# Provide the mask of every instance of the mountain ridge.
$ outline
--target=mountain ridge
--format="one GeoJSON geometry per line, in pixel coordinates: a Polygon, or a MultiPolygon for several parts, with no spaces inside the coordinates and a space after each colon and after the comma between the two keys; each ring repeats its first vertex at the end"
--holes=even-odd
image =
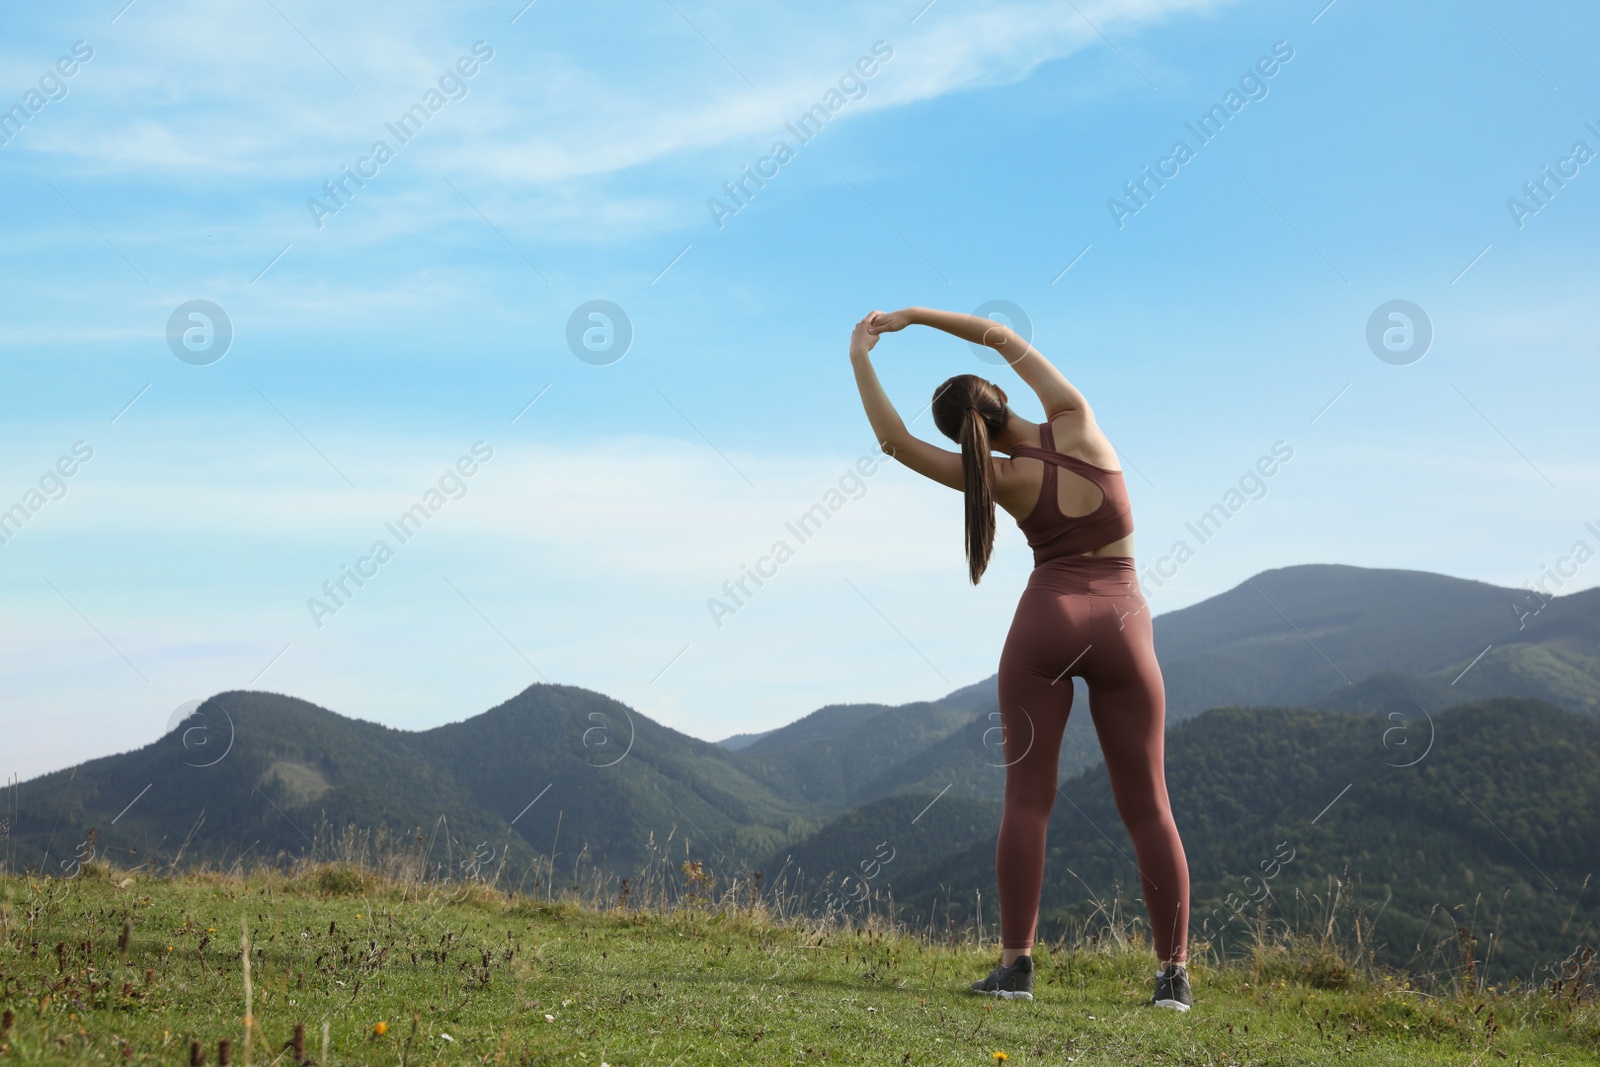
{"type": "MultiPolygon", "coordinates": [[[[146,746],[42,775],[13,787],[9,832],[0,839],[0,862],[61,877],[88,847],[122,865],[285,863],[304,854],[331,859],[351,848],[400,850],[425,860],[434,875],[458,877],[487,863],[514,866],[527,886],[624,875],[654,861],[701,859],[717,877],[748,877],[755,868],[835,881],[887,869],[902,901],[924,908],[940,884],[948,920],[953,889],[978,891],[992,875],[992,841],[1005,781],[993,676],[928,701],[829,704],[776,729],[712,743],[677,731],[602,693],[570,685],[534,684],[480,714],[421,730],[400,730],[269,692],[229,691],[211,697],[188,719],[146,746]]],[[[1270,759],[1299,761],[1306,782],[1323,780],[1306,752],[1346,752],[1354,734],[1382,718],[1383,737],[1414,743],[1461,707],[1503,698],[1533,700],[1530,723],[1552,711],[1600,722],[1600,589],[1516,607],[1518,591],[1421,572],[1310,565],[1264,572],[1216,598],[1157,618],[1157,646],[1168,681],[1170,751],[1194,750],[1193,726],[1230,730],[1232,752],[1206,755],[1213,773],[1194,785],[1177,762],[1169,764],[1175,797],[1184,790],[1210,822],[1198,825],[1197,900],[1218,885],[1207,864],[1274,830],[1236,805],[1266,786],[1234,772],[1270,759]],[[1217,702],[1197,713],[1200,692],[1217,702]],[[1240,721],[1266,732],[1252,739],[1240,721]]],[[[1092,808],[1104,772],[1082,681],[1076,681],[1058,771],[1074,802],[1096,795],[1082,811],[1116,826],[1115,811],[1092,808]]],[[[1451,828],[1375,833],[1369,855],[1347,846],[1356,864],[1377,872],[1402,847],[1471,856],[1460,871],[1487,871],[1510,886],[1508,867],[1451,828]]],[[[1115,890],[1106,844],[1121,831],[1107,825],[1082,845],[1075,876],[1115,890]]],[[[1588,744],[1580,726],[1540,726],[1561,752],[1588,744]]],[[[1563,763],[1573,795],[1588,795],[1590,769],[1563,763]]],[[[1536,753],[1508,742],[1524,775],[1541,777],[1536,753]]],[[[1051,904],[1059,921],[1081,920],[1058,886],[1051,904]]],[[[1496,815],[1533,828],[1544,815],[1514,807],[1496,815]]],[[[1548,901],[1534,891],[1517,905],[1544,922],[1548,901]]],[[[1450,882],[1413,878],[1441,893],[1450,882]]],[[[1529,805],[1535,792],[1510,790],[1529,805]]]]}
{"type": "MultiPolygon", "coordinates": [[[[1527,591],[1422,571],[1329,564],[1304,564],[1264,571],[1200,603],[1154,616],[1155,642],[1167,686],[1169,720],[1178,721],[1211,707],[1233,704],[1304,704],[1383,671],[1398,671],[1461,686],[1452,693],[1477,698],[1498,695],[1509,687],[1524,693],[1536,678],[1543,691],[1532,694],[1573,710],[1600,713],[1600,587],[1551,598],[1530,613],[1527,591]]],[[[971,702],[994,702],[997,674],[961,689],[971,702]]]]}

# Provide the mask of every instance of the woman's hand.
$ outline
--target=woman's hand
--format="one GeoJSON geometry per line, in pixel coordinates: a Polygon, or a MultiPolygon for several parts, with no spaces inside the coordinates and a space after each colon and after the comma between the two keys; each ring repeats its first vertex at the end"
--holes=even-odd
{"type": "Polygon", "coordinates": [[[852,358],[865,357],[877,343],[877,335],[871,328],[873,321],[883,313],[874,310],[856,324],[852,333],[850,343],[850,354],[852,358]]]}
{"type": "Polygon", "coordinates": [[[893,312],[875,312],[868,317],[869,323],[869,331],[874,335],[890,332],[897,332],[914,323],[913,309],[908,308],[893,312]]]}

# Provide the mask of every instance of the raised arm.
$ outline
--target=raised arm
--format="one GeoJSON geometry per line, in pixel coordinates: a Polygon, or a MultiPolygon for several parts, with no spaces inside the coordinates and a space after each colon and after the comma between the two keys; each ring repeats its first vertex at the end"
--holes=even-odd
{"type": "Polygon", "coordinates": [[[873,312],[856,324],[850,340],[850,358],[863,405],[875,435],[883,451],[917,472],[937,482],[959,491],[965,486],[960,454],[939,448],[912,435],[883,389],[870,360],[869,353],[877,341],[877,334],[869,329],[876,316],[881,318],[882,312],[873,312]]]}
{"type": "Polygon", "coordinates": [[[1049,420],[1066,413],[1080,414],[1092,421],[1093,414],[1085,398],[1053,364],[1008,326],[993,320],[969,314],[912,306],[899,311],[870,316],[869,332],[875,335],[899,330],[912,324],[933,327],[970,342],[983,345],[997,351],[1037,395],[1049,420]]]}

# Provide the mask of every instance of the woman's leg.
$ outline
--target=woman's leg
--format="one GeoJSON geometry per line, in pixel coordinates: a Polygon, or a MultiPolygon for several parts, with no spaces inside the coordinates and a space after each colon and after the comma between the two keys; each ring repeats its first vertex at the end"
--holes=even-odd
{"type": "Polygon", "coordinates": [[[1003,815],[996,848],[996,877],[999,893],[1004,964],[1030,951],[1035,938],[1044,868],[1047,827],[1056,793],[1060,744],[1073,699],[1072,679],[1063,673],[1083,650],[1073,635],[1082,633],[1089,617],[1087,598],[1031,588],[1023,592],[1001,657],[998,682],[1001,726],[1004,732],[1005,791],[1003,815]]]}
{"type": "Polygon", "coordinates": [[[1155,654],[1150,612],[1141,595],[1096,597],[1093,615],[1093,654],[1085,663],[1090,707],[1118,810],[1134,846],[1156,952],[1162,965],[1185,962],[1189,919],[1189,875],[1183,847],[1171,813],[1164,775],[1165,696],[1163,680],[1155,654]]]}

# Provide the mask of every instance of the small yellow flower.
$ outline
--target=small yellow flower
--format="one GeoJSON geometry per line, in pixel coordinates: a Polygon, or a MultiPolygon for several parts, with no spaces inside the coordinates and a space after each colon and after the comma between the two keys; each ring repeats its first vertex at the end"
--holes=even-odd
{"type": "Polygon", "coordinates": [[[361,919],[362,915],[358,913],[355,916],[356,919],[361,919]]]}
{"type": "Polygon", "coordinates": [[[373,1026],[373,1035],[380,1037],[386,1034],[388,1028],[386,1022],[380,1021],[373,1026]]]}
{"type": "Polygon", "coordinates": [[[216,932],[216,928],[208,928],[208,932],[216,932]]]}
{"type": "Polygon", "coordinates": [[[1009,1059],[1008,1055],[1002,1051],[995,1051],[993,1054],[993,1059],[997,1062],[1003,1062],[1009,1059]]]}

